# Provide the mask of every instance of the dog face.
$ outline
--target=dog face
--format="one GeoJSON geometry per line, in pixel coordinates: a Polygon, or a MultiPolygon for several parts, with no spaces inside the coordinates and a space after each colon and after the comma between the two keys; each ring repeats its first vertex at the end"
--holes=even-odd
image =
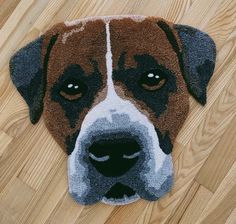
{"type": "Polygon", "coordinates": [[[19,51],[11,58],[10,65],[11,76],[14,83],[29,106],[32,123],[37,123],[42,113],[48,129],[58,143],[68,154],[68,174],[69,190],[74,199],[82,204],[92,204],[98,201],[111,204],[126,204],[141,198],[155,201],[171,189],[173,175],[171,153],[174,141],[187,116],[189,108],[189,93],[193,95],[199,103],[206,104],[206,87],[214,70],[215,52],[215,45],[209,36],[191,27],[173,24],[158,18],[135,16],[132,17],[113,17],[93,18],[58,24],[51,29],[42,36],[19,51]]]}

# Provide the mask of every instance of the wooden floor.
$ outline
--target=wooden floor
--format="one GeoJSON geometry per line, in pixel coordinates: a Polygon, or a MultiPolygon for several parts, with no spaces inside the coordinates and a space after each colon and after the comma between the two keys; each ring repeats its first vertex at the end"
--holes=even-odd
{"type": "Polygon", "coordinates": [[[0,0],[0,224],[7,224],[21,223],[26,224],[53,223],[57,224],[114,223],[140,224],[145,223],[198,223],[215,224],[219,223],[236,224],[236,73],[236,0],[94,0],[0,0]],[[8,61],[13,52],[38,36],[55,23],[66,20],[71,20],[87,16],[112,14],[139,14],[160,16],[172,21],[197,27],[210,34],[216,42],[218,52],[215,73],[209,84],[207,106],[201,107],[190,97],[191,107],[190,113],[182,130],[178,135],[173,154],[175,169],[175,182],[172,192],[157,202],[149,202],[142,200],[124,207],[116,207],[100,204],[84,207],[73,202],[67,191],[67,157],[53,140],[46,129],[42,120],[35,127],[29,123],[28,109],[25,103],[13,86],[9,78],[8,61]]]}

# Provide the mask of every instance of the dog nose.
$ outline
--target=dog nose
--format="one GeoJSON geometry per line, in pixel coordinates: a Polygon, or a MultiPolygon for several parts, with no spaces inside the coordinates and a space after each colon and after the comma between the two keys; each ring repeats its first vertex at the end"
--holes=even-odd
{"type": "Polygon", "coordinates": [[[100,173],[107,177],[116,177],[120,176],[124,174],[128,171],[135,165],[138,160],[140,154],[141,148],[137,141],[133,139],[128,138],[116,139],[104,139],[96,141],[89,147],[89,159],[91,163],[96,169],[100,173]]]}

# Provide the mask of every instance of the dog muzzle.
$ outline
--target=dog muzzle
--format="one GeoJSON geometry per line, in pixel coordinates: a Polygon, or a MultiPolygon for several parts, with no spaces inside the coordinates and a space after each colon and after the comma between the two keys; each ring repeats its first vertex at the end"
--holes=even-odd
{"type": "Polygon", "coordinates": [[[170,190],[172,183],[172,178],[173,170],[171,154],[168,155],[164,153],[159,144],[158,136],[153,125],[144,114],[141,113],[130,101],[121,99],[114,93],[109,95],[105,100],[94,107],[86,116],[82,124],[81,129],[76,141],[75,147],[68,160],[69,190],[75,200],[82,204],[92,204],[101,200],[105,203],[118,205],[130,203],[140,198],[151,200],[156,200],[170,190]]]}

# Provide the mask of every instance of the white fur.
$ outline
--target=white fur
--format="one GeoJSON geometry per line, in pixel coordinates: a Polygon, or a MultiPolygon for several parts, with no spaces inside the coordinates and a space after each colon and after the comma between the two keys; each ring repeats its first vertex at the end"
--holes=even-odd
{"type": "Polygon", "coordinates": [[[62,39],[62,43],[65,44],[68,37],[73,35],[73,33],[77,33],[83,31],[85,26],[85,23],[82,23],[81,27],[70,30],[72,31],[66,32],[64,33],[62,39]]]}

